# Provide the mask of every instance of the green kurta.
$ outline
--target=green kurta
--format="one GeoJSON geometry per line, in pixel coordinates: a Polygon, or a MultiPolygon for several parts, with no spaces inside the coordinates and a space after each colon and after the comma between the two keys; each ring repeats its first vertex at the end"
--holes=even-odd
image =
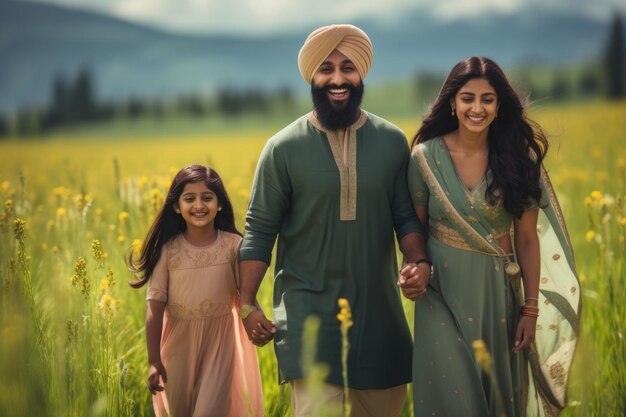
{"type": "Polygon", "coordinates": [[[538,226],[541,251],[541,272],[539,302],[540,313],[535,342],[526,353],[511,353],[519,316],[521,290],[519,276],[511,278],[506,275],[504,260],[496,246],[497,238],[510,233],[513,217],[499,204],[492,206],[484,200],[488,176],[472,190],[467,189],[460,180],[443,139],[439,136],[414,147],[408,173],[413,204],[427,206],[430,226],[427,248],[434,269],[428,292],[415,303],[414,389],[414,412],[416,417],[436,415],[488,417],[555,416],[565,405],[567,378],[577,337],[577,326],[580,309],[579,285],[573,269],[573,260],[559,208],[546,174],[542,172],[542,200],[538,226]]]}
{"type": "Polygon", "coordinates": [[[274,320],[278,329],[274,338],[281,382],[305,377],[300,365],[304,320],[312,314],[321,319],[316,359],[330,366],[329,383],[342,384],[341,347],[337,300],[342,296],[350,301],[354,324],[349,333],[348,379],[350,387],[357,389],[383,389],[411,382],[411,337],[396,284],[398,273],[394,234],[400,239],[408,233],[422,230],[412,207],[406,179],[409,151],[405,136],[397,127],[374,115],[362,111],[360,119],[348,130],[343,147],[342,139],[323,129],[312,113],[297,120],[268,141],[259,160],[248,211],[243,242],[240,251],[240,260],[261,260],[269,264],[274,243],[278,233],[274,289],[274,320]]]}

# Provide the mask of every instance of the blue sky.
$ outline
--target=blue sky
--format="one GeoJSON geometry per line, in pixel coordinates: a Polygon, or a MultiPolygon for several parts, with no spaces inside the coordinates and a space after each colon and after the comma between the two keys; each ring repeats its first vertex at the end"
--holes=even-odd
{"type": "Polygon", "coordinates": [[[626,11],[626,2],[622,0],[418,0],[380,0],[376,1],[352,0],[36,0],[42,2],[95,11],[112,16],[177,32],[198,33],[263,34],[297,30],[319,24],[351,22],[356,19],[372,17],[390,22],[409,10],[420,9],[434,18],[453,20],[466,17],[473,17],[492,12],[508,14],[531,8],[561,12],[574,11],[604,20],[615,10],[626,11]]]}

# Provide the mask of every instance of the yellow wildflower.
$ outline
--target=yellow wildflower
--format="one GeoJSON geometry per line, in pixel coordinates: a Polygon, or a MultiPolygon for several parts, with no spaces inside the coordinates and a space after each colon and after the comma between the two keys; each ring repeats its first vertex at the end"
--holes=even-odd
{"type": "Polygon", "coordinates": [[[595,238],[596,234],[593,230],[588,230],[585,235],[585,239],[590,242],[591,241],[595,238]]]}
{"type": "Polygon", "coordinates": [[[474,356],[476,361],[484,372],[491,375],[492,358],[483,340],[478,339],[472,342],[472,346],[474,351],[474,356]]]}
{"type": "Polygon", "coordinates": [[[54,196],[58,197],[62,197],[66,195],[67,191],[68,190],[64,187],[60,186],[61,187],[54,187],[52,191],[54,196]]]}
{"type": "Polygon", "coordinates": [[[24,236],[26,225],[26,220],[25,220],[21,218],[18,218],[14,220],[14,233],[15,237],[18,241],[22,241],[24,240],[24,236]]]}
{"type": "Polygon", "coordinates": [[[125,240],[126,242],[126,237],[123,235],[119,235],[117,239],[118,243],[120,244],[124,244],[125,240]]]}
{"type": "Polygon", "coordinates": [[[124,224],[128,218],[129,216],[128,212],[124,211],[121,211],[118,216],[119,222],[120,224],[124,224]]]}
{"type": "Polygon", "coordinates": [[[148,177],[144,175],[139,178],[137,182],[139,187],[142,188],[148,183],[148,177]]]}
{"type": "Polygon", "coordinates": [[[102,278],[99,284],[98,292],[101,297],[109,287],[109,280],[106,278],[102,278]]]}
{"type": "Polygon", "coordinates": [[[160,197],[161,193],[161,191],[157,188],[156,187],[151,190],[151,197],[156,200],[157,199],[160,197]]]}
{"type": "Polygon", "coordinates": [[[111,294],[105,293],[101,298],[98,306],[102,312],[104,316],[108,319],[112,319],[115,315],[117,311],[117,306],[120,302],[114,298],[111,294]]]}
{"type": "Polygon", "coordinates": [[[592,190],[591,196],[594,200],[598,200],[602,199],[603,195],[600,191],[594,190],[593,192],[592,190]]]}
{"type": "Polygon", "coordinates": [[[586,196],[584,199],[584,204],[586,207],[590,207],[593,203],[593,201],[590,196],[586,196]]]}
{"type": "Polygon", "coordinates": [[[10,185],[9,181],[4,180],[0,185],[0,189],[1,189],[3,193],[5,193],[9,190],[10,186],[10,185]]]}
{"type": "Polygon", "coordinates": [[[67,212],[66,208],[62,207],[58,207],[56,211],[56,216],[60,218],[65,217],[67,213],[67,212]]]}
{"type": "Polygon", "coordinates": [[[143,243],[143,241],[139,239],[134,239],[132,243],[132,248],[133,258],[137,258],[140,256],[143,243]]]}
{"type": "Polygon", "coordinates": [[[626,217],[622,217],[620,221],[620,224],[624,226],[626,226],[626,217]]]}
{"type": "Polygon", "coordinates": [[[618,169],[624,169],[626,166],[626,159],[624,158],[618,158],[616,165],[618,169]]]}

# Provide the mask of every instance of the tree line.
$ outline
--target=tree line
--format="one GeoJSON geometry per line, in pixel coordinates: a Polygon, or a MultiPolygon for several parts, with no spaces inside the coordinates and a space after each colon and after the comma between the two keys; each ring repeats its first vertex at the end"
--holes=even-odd
{"type": "MultiPolygon", "coordinates": [[[[173,114],[197,117],[222,116],[236,116],[253,113],[268,115],[293,109],[296,99],[290,87],[279,88],[273,91],[267,91],[257,88],[239,89],[232,87],[224,87],[211,96],[195,93],[183,94],[174,99],[152,99],[132,97],[122,101],[102,101],[97,99],[94,92],[94,78],[89,68],[82,68],[70,81],[63,76],[56,77],[52,84],[49,102],[45,106],[26,107],[19,110],[10,118],[0,114],[0,137],[12,134],[19,136],[38,135],[59,127],[88,122],[112,120],[116,118],[136,119],[147,116],[162,118],[173,114]]],[[[561,68],[539,71],[535,68],[520,68],[512,74],[513,82],[535,100],[540,99],[563,100],[574,98],[605,97],[611,99],[620,99],[626,97],[626,56],[623,21],[619,14],[615,14],[610,25],[609,34],[601,59],[579,68],[561,68]]],[[[416,100],[429,103],[436,96],[445,76],[434,73],[418,73],[413,80],[416,100]]]]}
{"type": "Polygon", "coordinates": [[[13,132],[18,136],[39,135],[59,127],[64,127],[89,122],[108,121],[121,118],[136,119],[143,117],[163,118],[172,115],[184,115],[193,117],[222,116],[236,116],[249,113],[269,114],[278,110],[292,107],[295,100],[293,93],[289,87],[279,88],[273,91],[266,91],[258,88],[240,89],[232,87],[224,87],[211,96],[198,93],[182,94],[175,98],[160,98],[154,99],[134,97],[116,101],[103,101],[96,98],[94,91],[94,78],[89,68],[81,68],[74,78],[69,80],[63,76],[57,76],[52,84],[49,102],[43,106],[30,106],[19,109],[10,122],[0,115],[0,136],[13,132]]]}

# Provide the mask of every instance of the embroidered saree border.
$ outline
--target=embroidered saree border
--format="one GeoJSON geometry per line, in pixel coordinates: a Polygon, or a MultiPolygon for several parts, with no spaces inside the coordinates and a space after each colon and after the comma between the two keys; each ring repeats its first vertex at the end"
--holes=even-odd
{"type": "MultiPolygon", "coordinates": [[[[417,146],[412,152],[417,156],[419,165],[426,179],[433,189],[435,196],[443,206],[446,212],[454,223],[472,237],[477,247],[474,247],[466,240],[467,245],[463,249],[471,250],[493,256],[502,256],[501,252],[496,249],[489,241],[482,236],[472,227],[467,223],[454,207],[448,198],[445,192],[439,183],[434,173],[431,169],[421,147],[417,146]]],[[[458,243],[451,245],[457,247],[458,243]]],[[[447,244],[444,240],[442,242],[447,244]]],[[[438,235],[443,236],[443,234],[438,235]]]]}

